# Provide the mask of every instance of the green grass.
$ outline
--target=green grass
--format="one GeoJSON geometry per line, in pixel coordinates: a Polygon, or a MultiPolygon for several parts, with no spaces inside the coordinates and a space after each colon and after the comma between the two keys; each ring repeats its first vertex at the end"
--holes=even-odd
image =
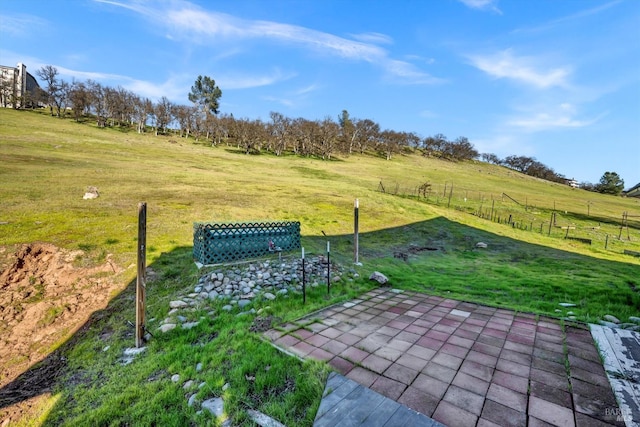
{"type": "Polygon", "coordinates": [[[390,161],[362,155],[329,162],[292,156],[246,155],[233,147],[216,147],[170,136],[141,135],[53,118],[41,114],[0,109],[0,231],[5,245],[42,241],[87,252],[77,262],[86,265],[103,261],[108,256],[125,269],[118,277],[123,292],[115,295],[107,309],[94,313],[87,326],[55,350],[67,363],[37,421],[49,425],[166,425],[211,424],[215,421],[187,406],[187,391],[169,379],[173,374],[207,384],[196,392],[201,399],[222,395],[235,425],[250,425],[244,409],[259,409],[287,425],[311,425],[329,367],[319,362],[302,362],[282,354],[250,331],[251,317],[237,318],[217,308],[217,315],[189,331],[175,331],[153,337],[146,352],[125,368],[117,362],[124,348],[133,346],[135,256],[138,202],[148,202],[147,262],[160,276],[147,289],[147,316],[152,330],[168,311],[168,302],[178,294],[193,288],[199,276],[190,254],[194,221],[300,220],[302,224],[302,242],[308,254],[321,253],[329,236],[333,260],[349,265],[353,258],[353,200],[360,199],[360,280],[336,287],[328,300],[322,287],[311,290],[306,307],[295,297],[271,302],[268,312],[286,322],[371,289],[367,277],[374,269],[385,273],[394,287],[560,318],[558,302],[574,302],[577,319],[591,322],[608,313],[623,318],[640,312],[640,259],[621,254],[626,249],[640,251],[640,230],[632,223],[629,240],[617,240],[621,213],[639,214],[640,201],[589,193],[527,177],[496,166],[479,163],[452,163],[415,156],[399,156],[390,161]],[[493,222],[466,213],[489,208],[492,198],[497,208],[520,215],[524,223],[536,222],[532,232],[493,222]],[[539,232],[540,224],[547,220],[555,202],[560,225],[573,223],[576,235],[595,239],[592,246],[562,239],[564,230],[553,228],[550,236],[539,232]],[[426,181],[434,183],[429,201],[410,196],[410,189],[426,181]],[[377,191],[381,180],[385,185],[409,189],[396,195],[377,191]],[[101,198],[83,201],[82,197],[88,186],[98,187],[101,198]],[[451,210],[443,186],[454,184],[451,210]],[[526,209],[502,198],[502,192],[528,205],[526,209]],[[486,250],[474,249],[479,240],[490,245],[486,250]],[[393,257],[394,253],[407,254],[407,261],[393,257]],[[199,361],[204,367],[200,373],[194,369],[199,361]],[[606,234],[610,235],[607,249],[603,248],[606,234]],[[428,246],[439,250],[415,251],[428,246]]]}

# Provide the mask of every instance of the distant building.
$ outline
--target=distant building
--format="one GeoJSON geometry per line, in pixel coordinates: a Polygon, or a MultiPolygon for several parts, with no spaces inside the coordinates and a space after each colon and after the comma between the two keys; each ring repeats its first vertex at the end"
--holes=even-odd
{"type": "Polygon", "coordinates": [[[22,108],[34,106],[35,93],[39,86],[38,82],[31,74],[26,71],[26,66],[19,62],[16,67],[4,66],[0,65],[0,106],[7,108],[22,108]]]}
{"type": "Polygon", "coordinates": [[[629,190],[624,191],[623,194],[624,195],[628,197],[635,197],[640,198],[640,183],[637,184],[629,189],[629,190]]]}
{"type": "Polygon", "coordinates": [[[579,186],[579,185],[578,181],[572,178],[573,179],[568,179],[566,180],[566,184],[573,188],[578,188],[579,186]]]}

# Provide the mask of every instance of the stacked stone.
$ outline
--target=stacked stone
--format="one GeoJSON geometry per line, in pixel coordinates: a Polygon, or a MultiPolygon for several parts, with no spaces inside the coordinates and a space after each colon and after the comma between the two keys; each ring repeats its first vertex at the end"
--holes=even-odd
{"type": "MultiPolygon", "coordinates": [[[[198,325],[198,321],[189,321],[184,312],[206,309],[214,302],[221,301],[228,302],[222,308],[226,311],[232,311],[236,306],[243,310],[254,302],[262,300],[273,300],[280,295],[285,296],[292,292],[300,292],[302,288],[302,261],[298,259],[277,261],[256,261],[243,266],[222,267],[214,271],[203,274],[192,292],[170,302],[170,310],[169,315],[161,324],[159,328],[163,333],[180,326],[185,329],[198,325]]],[[[327,262],[325,257],[318,256],[305,259],[305,281],[307,286],[316,287],[327,282],[327,262]]],[[[342,267],[335,263],[331,263],[330,281],[334,283],[342,281],[344,275],[342,267]]],[[[357,276],[356,270],[349,270],[349,280],[357,276]]],[[[256,313],[256,309],[252,308],[239,314],[256,313]]]]}
{"type": "MultiPolygon", "coordinates": [[[[242,307],[248,304],[244,301],[250,301],[260,295],[269,300],[273,300],[277,294],[285,294],[291,291],[302,291],[302,264],[301,260],[296,259],[288,262],[277,262],[269,261],[252,263],[243,269],[237,268],[226,270],[219,270],[203,275],[193,291],[201,298],[236,301],[242,307]]],[[[317,286],[320,281],[326,281],[327,273],[327,265],[324,257],[316,257],[306,260],[305,267],[306,282],[311,286],[317,286]]],[[[333,283],[341,280],[342,272],[339,266],[331,264],[331,279],[333,283]]]]}

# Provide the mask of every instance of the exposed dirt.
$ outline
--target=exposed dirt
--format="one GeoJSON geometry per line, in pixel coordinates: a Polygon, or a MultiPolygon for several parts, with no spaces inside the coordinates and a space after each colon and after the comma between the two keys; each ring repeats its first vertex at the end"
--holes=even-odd
{"type": "Polygon", "coordinates": [[[96,266],[85,266],[85,252],[64,250],[48,243],[32,243],[13,248],[0,246],[0,361],[0,420],[14,419],[33,405],[31,397],[46,391],[47,387],[62,366],[58,356],[48,355],[52,349],[71,336],[89,317],[95,311],[106,307],[113,290],[118,288],[113,277],[122,270],[107,257],[105,262],[96,266]],[[43,362],[36,368],[27,370],[39,361],[43,362]]]}
{"type": "Polygon", "coordinates": [[[250,328],[250,332],[256,332],[261,333],[266,331],[272,328],[272,324],[280,321],[280,319],[272,316],[263,317],[259,316],[254,319],[252,326],[250,328]]]}

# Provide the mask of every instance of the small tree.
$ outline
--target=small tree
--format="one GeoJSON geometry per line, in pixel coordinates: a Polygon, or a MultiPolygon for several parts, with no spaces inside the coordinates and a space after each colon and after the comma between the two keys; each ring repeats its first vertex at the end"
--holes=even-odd
{"type": "Polygon", "coordinates": [[[199,75],[193,86],[191,87],[191,91],[188,95],[189,100],[201,108],[206,115],[211,114],[215,115],[219,113],[219,100],[222,95],[221,89],[216,85],[214,80],[207,76],[203,76],[199,75]]]}
{"type": "Polygon", "coordinates": [[[598,185],[596,187],[597,191],[601,193],[608,194],[619,195],[624,188],[624,182],[622,178],[615,172],[608,172],[607,170],[601,178],[598,185]]]}

